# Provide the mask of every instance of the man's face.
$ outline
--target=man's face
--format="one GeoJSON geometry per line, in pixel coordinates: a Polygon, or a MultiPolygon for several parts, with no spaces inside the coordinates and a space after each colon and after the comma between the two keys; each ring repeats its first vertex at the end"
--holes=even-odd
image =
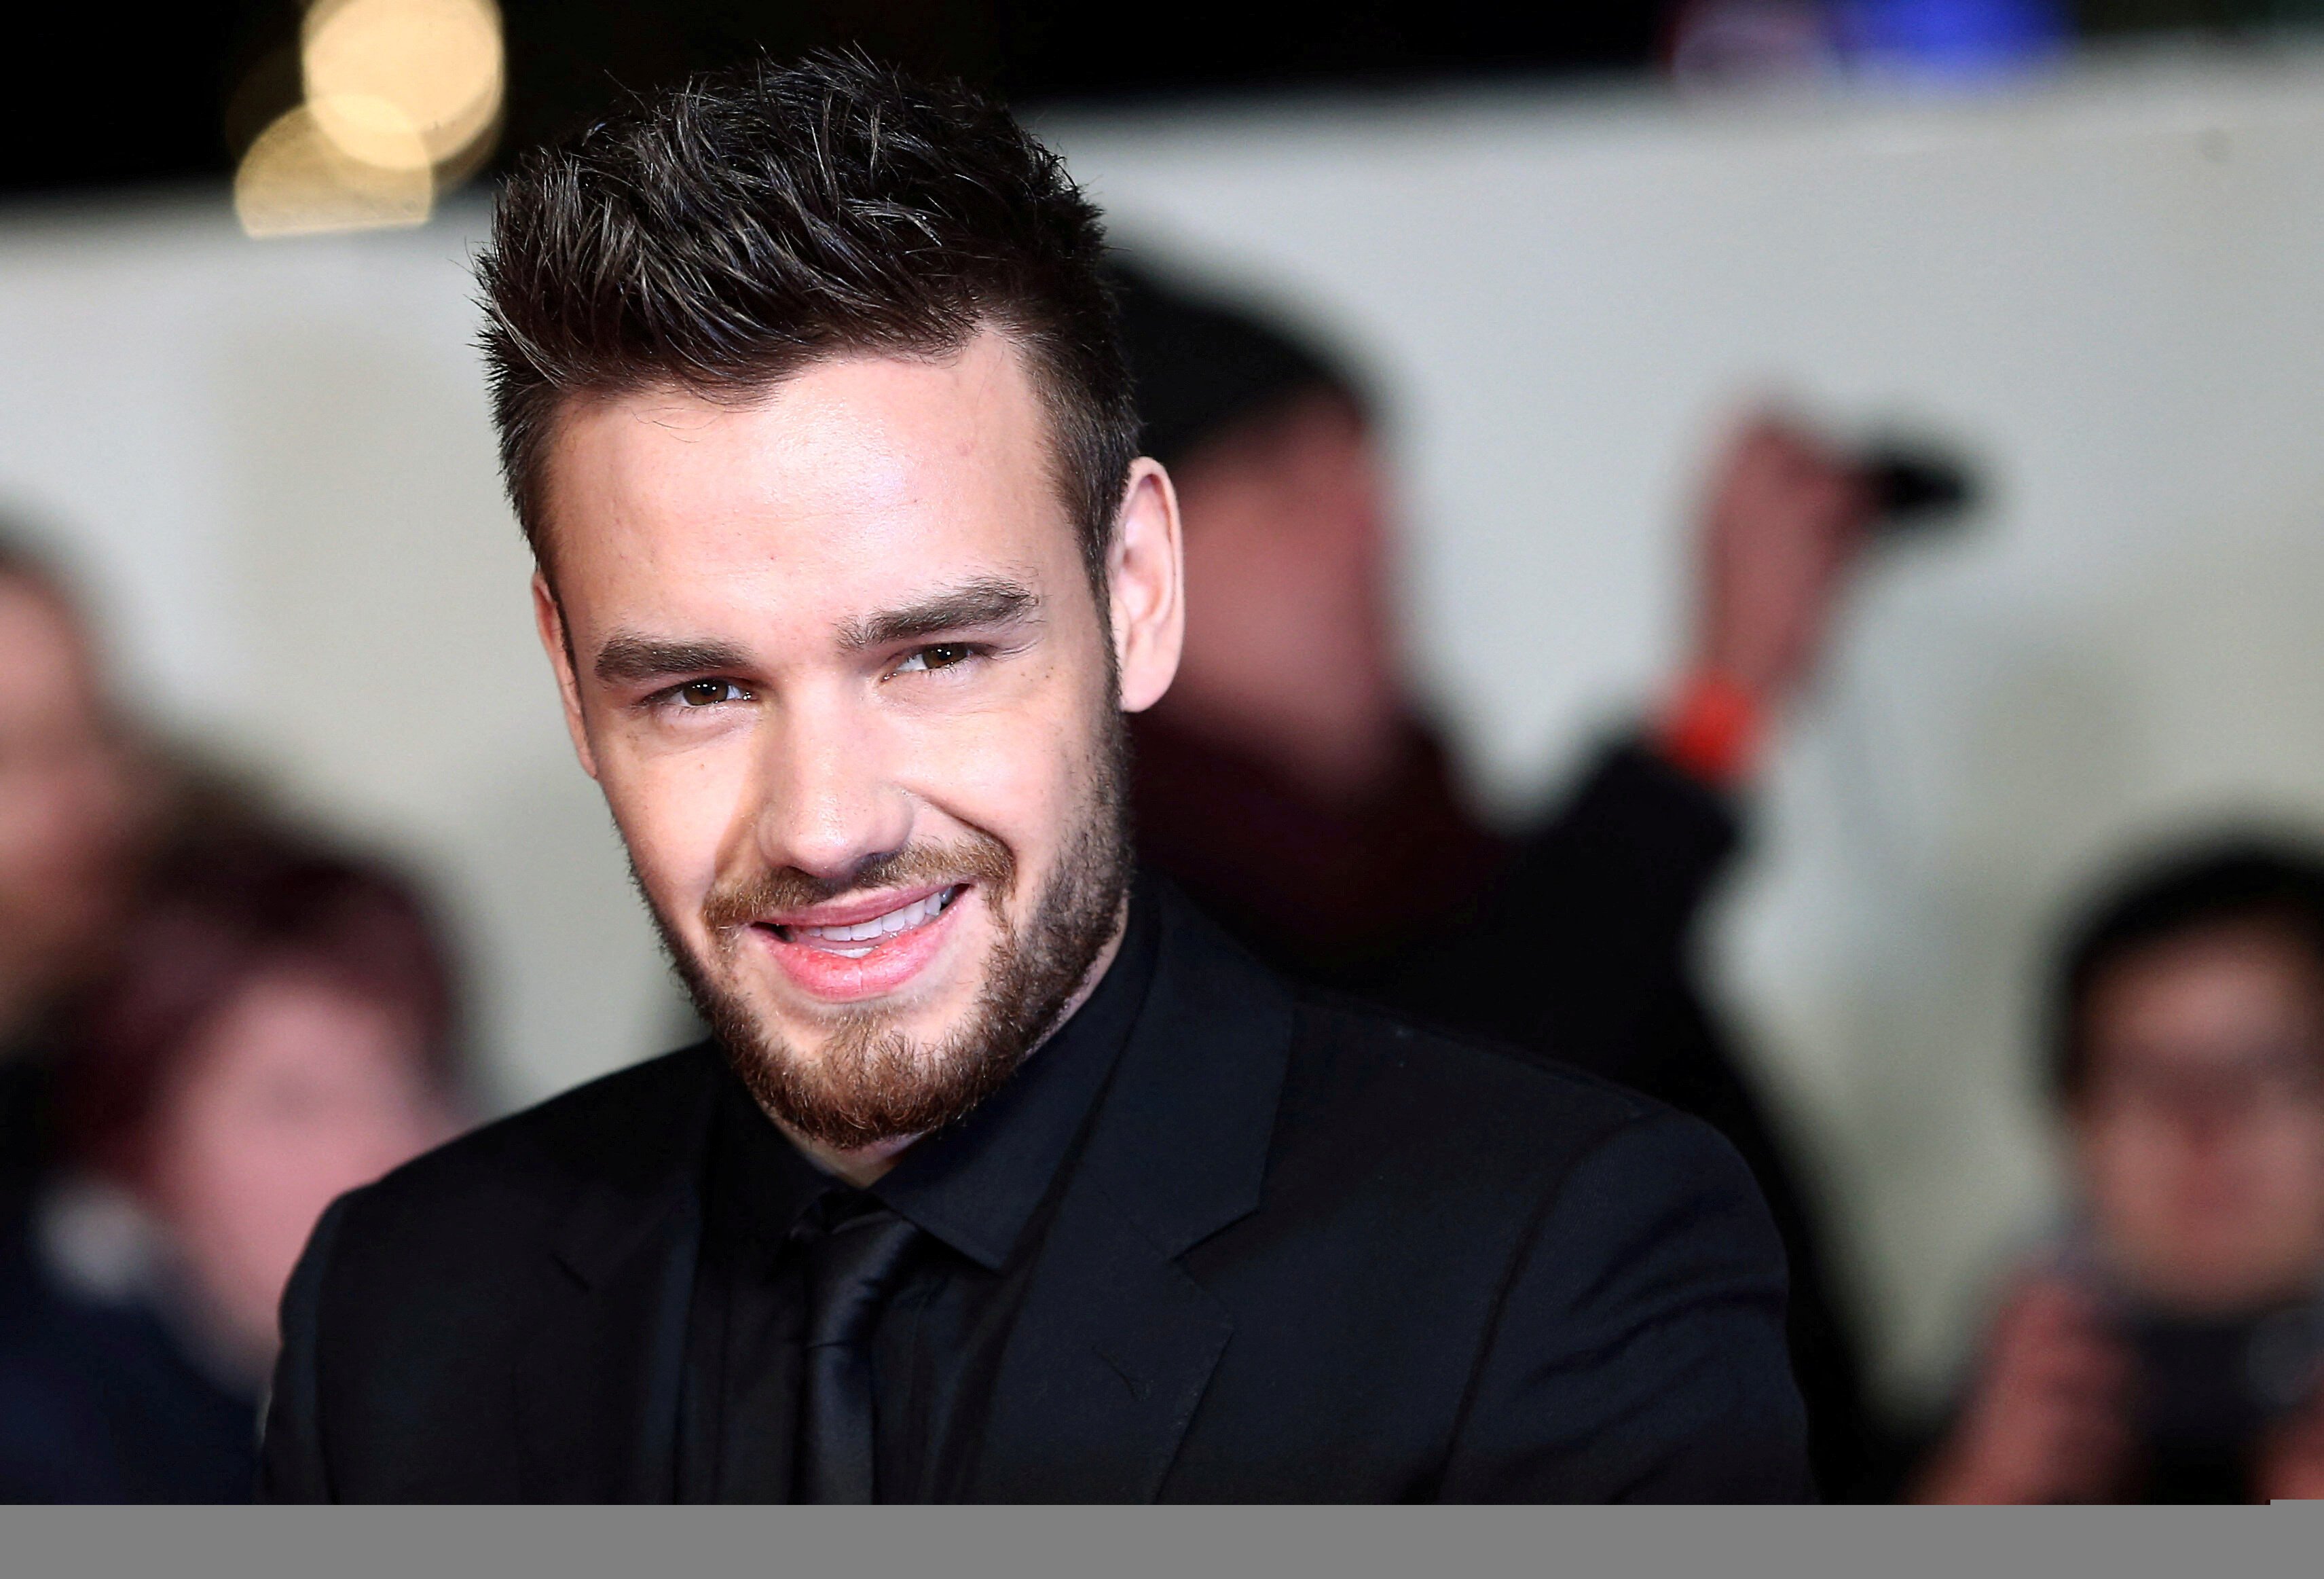
{"type": "Polygon", "coordinates": [[[2197,1312],[2234,1310],[2309,1292],[2324,1269],[2324,978],[2310,949],[2282,927],[2259,922],[2219,925],[2133,951],[2096,980],[2085,1008],[2089,1058],[2088,1087],[2074,1113],[2078,1157],[2102,1248],[2135,1288],[2166,1305],[2197,1312]]]}
{"type": "Polygon", "coordinates": [[[1200,445],[1175,476],[1188,531],[1190,627],[1187,658],[1171,706],[1219,718],[1250,718],[1268,730],[1393,706],[1400,686],[1388,585],[1387,484],[1375,438],[1347,398],[1318,390],[1200,445]]]}
{"type": "Polygon", "coordinates": [[[115,916],[131,870],[138,803],[125,750],[101,690],[83,634],[68,611],[47,591],[23,579],[0,577],[0,1015],[27,1005],[92,960],[97,940],[115,916]]]}
{"type": "Polygon", "coordinates": [[[1089,983],[1117,938],[1128,858],[1120,820],[1119,709],[1151,704],[1175,669],[1178,625],[1176,522],[1167,480],[1148,462],[1136,468],[1108,568],[1111,609],[1094,596],[1056,478],[1045,410],[1012,342],[987,332],[947,362],[865,356],[814,364],[750,405],[718,404],[670,390],[575,403],[565,414],[546,480],[554,589],[537,582],[537,603],[584,764],[601,783],[672,952],[761,1101],[806,1139],[843,1152],[901,1140],[957,1116],[999,1082],[1089,983]]]}

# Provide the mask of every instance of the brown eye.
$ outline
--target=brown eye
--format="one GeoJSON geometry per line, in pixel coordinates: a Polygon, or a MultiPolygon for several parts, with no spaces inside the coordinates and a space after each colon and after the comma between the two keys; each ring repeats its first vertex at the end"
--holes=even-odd
{"type": "Polygon", "coordinates": [[[974,655],[976,650],[967,643],[938,643],[918,650],[899,666],[899,672],[920,670],[932,671],[949,668],[964,661],[974,655]]]}
{"type": "Polygon", "coordinates": [[[738,689],[730,682],[720,680],[698,680],[678,687],[678,696],[684,704],[692,707],[706,706],[728,700],[738,689]]]}

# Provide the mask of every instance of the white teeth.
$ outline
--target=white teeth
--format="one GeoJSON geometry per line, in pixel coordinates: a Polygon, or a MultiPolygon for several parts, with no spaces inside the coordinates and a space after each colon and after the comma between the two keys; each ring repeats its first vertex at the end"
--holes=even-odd
{"type": "MultiPolygon", "coordinates": [[[[960,890],[954,885],[865,921],[841,926],[797,926],[788,929],[798,936],[841,943],[870,942],[926,923],[942,911],[960,890]]],[[[833,950],[845,957],[860,958],[872,951],[868,948],[833,950]]]]}

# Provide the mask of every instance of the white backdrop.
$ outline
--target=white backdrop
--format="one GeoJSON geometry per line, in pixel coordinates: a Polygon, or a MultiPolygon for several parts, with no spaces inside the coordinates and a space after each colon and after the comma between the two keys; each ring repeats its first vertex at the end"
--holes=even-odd
{"type": "MultiPolygon", "coordinates": [[[[1998,497],[1973,535],[1892,555],[1857,600],[1820,693],[1784,737],[1748,862],[1715,928],[1716,980],[1812,1140],[1852,1243],[1895,1396],[1925,1398],[1941,1380],[1995,1259],[2052,1210],[2044,1124],[2028,1073],[2036,965],[2057,907],[2097,862],[2153,831],[2255,810],[2324,821],[2324,58],[2121,63],[1987,100],[1678,106],[1657,98],[1463,95],[1058,119],[1047,125],[1139,250],[1267,291],[1342,338],[1388,389],[1405,487],[1414,665],[1465,743],[1488,802],[1513,815],[1554,790],[1592,734],[1650,697],[1677,653],[1686,508],[1704,449],[1738,400],[1770,392],[1840,422],[1910,419],[1953,434],[1986,458],[1998,497]]],[[[537,1095],[661,1046],[680,1016],[592,789],[571,763],[525,612],[525,561],[494,485],[465,266],[482,214],[472,202],[418,233],[258,245],[234,231],[220,191],[16,213],[0,226],[0,501],[72,543],[104,596],[137,691],[163,719],[275,774],[296,798],[414,860],[445,893],[474,956],[483,1041],[511,1101],[537,1095]]]]}

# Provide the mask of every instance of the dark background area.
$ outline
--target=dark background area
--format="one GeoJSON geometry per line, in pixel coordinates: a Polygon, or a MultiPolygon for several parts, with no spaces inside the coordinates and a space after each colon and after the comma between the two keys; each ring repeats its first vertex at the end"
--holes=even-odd
{"type": "MultiPolygon", "coordinates": [[[[1644,75],[1655,71],[1674,6],[1670,0],[1611,0],[1517,9],[1500,0],[1216,0],[1147,8],[1038,0],[503,0],[511,78],[502,156],[586,119],[622,89],[650,87],[760,47],[787,56],[816,46],[852,42],[922,72],[958,75],[1020,103],[1168,98],[1256,89],[1320,87],[1384,90],[1462,78],[1644,75]]],[[[46,7],[39,29],[16,38],[15,80],[0,105],[0,194],[52,191],[228,175],[241,147],[297,97],[297,0],[243,0],[231,4],[46,7]]],[[[2075,14],[2081,33],[2192,28],[2234,33],[2311,9],[2295,0],[2083,0],[2075,14]]]]}

